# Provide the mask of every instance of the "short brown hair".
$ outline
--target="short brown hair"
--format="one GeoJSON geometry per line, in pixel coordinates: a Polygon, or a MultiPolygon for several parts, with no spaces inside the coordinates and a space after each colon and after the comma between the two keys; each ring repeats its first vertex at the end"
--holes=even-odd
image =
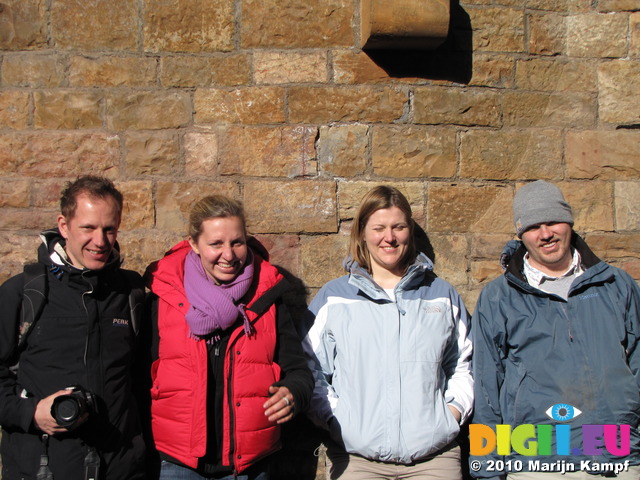
{"type": "Polygon", "coordinates": [[[61,194],[60,203],[60,209],[63,216],[68,220],[74,217],[77,207],[77,199],[79,195],[85,194],[93,198],[105,199],[109,197],[113,198],[116,203],[117,211],[119,217],[121,216],[123,207],[123,194],[117,189],[112,181],[103,177],[87,175],[83,176],[72,182],[68,182],[61,194]]]}
{"type": "Polygon", "coordinates": [[[399,266],[404,270],[415,260],[416,254],[416,249],[414,235],[414,223],[411,208],[407,199],[397,188],[384,185],[380,185],[375,187],[365,194],[361,201],[354,219],[350,237],[349,250],[350,257],[354,260],[363,268],[372,273],[370,261],[370,256],[364,240],[364,230],[369,219],[376,211],[393,207],[399,208],[405,216],[408,224],[410,234],[408,247],[405,256],[401,261],[399,266]]]}
{"type": "Polygon", "coordinates": [[[202,232],[202,223],[208,219],[215,218],[238,217],[241,221],[246,236],[246,221],[243,207],[241,202],[222,195],[211,195],[203,198],[196,202],[191,209],[189,217],[189,229],[188,234],[196,243],[199,236],[202,232]]]}

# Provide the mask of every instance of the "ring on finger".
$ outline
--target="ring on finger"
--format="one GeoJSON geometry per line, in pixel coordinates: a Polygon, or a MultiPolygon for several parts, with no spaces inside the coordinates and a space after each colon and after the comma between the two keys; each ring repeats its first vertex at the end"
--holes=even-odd
{"type": "Polygon", "coordinates": [[[290,400],[285,396],[283,396],[283,398],[286,404],[286,406],[290,406],[291,404],[290,400]]]}

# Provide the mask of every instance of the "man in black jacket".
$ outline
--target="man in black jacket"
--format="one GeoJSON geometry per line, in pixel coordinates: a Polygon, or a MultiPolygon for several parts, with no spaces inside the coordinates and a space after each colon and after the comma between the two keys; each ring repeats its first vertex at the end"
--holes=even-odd
{"type": "Polygon", "coordinates": [[[142,285],[139,275],[123,270],[116,240],[122,212],[122,195],[108,179],[87,176],[70,183],[62,193],[60,214],[57,219],[57,227],[41,234],[43,243],[38,250],[38,263],[46,284],[44,308],[35,318],[21,319],[21,312],[27,309],[22,299],[31,286],[25,284],[25,273],[13,277],[0,287],[0,422],[2,429],[2,480],[34,479],[77,480],[92,478],[107,480],[143,479],[145,450],[135,398],[133,394],[137,331],[131,293],[142,285]],[[23,342],[17,339],[30,322],[31,329],[23,342]],[[73,386],[80,387],[70,396],[73,386]]]}

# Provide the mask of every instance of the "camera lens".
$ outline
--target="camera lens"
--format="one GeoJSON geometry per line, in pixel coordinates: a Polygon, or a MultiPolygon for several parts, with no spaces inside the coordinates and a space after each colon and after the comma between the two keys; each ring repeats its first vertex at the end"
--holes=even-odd
{"type": "Polygon", "coordinates": [[[68,395],[63,395],[56,398],[52,406],[52,415],[56,421],[61,426],[68,426],[73,424],[77,420],[81,413],[81,406],[75,397],[68,395]]]}

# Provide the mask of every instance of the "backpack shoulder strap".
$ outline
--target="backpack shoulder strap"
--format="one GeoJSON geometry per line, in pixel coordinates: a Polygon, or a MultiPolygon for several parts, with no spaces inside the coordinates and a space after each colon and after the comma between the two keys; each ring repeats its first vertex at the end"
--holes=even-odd
{"type": "Polygon", "coordinates": [[[127,281],[130,288],[129,301],[132,328],[136,337],[139,333],[142,320],[145,298],[145,289],[142,277],[135,272],[123,269],[121,271],[127,281]]]}
{"type": "Polygon", "coordinates": [[[47,278],[47,266],[38,262],[24,265],[23,272],[23,292],[20,319],[18,341],[18,351],[22,350],[28,336],[31,332],[42,311],[47,300],[48,287],[47,278]]]}

